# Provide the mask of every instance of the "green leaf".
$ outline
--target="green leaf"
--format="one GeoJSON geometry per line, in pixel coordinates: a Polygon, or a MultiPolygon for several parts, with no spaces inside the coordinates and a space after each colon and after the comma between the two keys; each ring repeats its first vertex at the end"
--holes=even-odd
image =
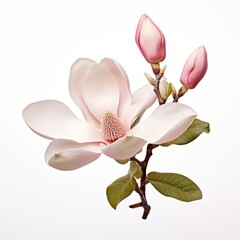
{"type": "Polygon", "coordinates": [[[132,177],[136,177],[137,179],[141,178],[142,174],[141,168],[135,161],[131,161],[130,166],[129,173],[131,176],[132,177]]]}
{"type": "Polygon", "coordinates": [[[117,206],[122,200],[123,200],[131,194],[135,189],[137,184],[135,178],[133,177],[129,174],[126,175],[118,179],[108,186],[106,192],[109,203],[115,210],[117,206]]]}
{"type": "Polygon", "coordinates": [[[172,144],[181,145],[187,144],[191,142],[197,138],[202,132],[209,133],[210,131],[210,127],[208,122],[205,122],[198,119],[195,119],[193,122],[185,132],[180,136],[174,140],[161,144],[161,146],[168,146],[172,144]]]}
{"type": "Polygon", "coordinates": [[[162,194],[168,197],[170,197],[183,201],[188,202],[201,199],[202,197],[202,193],[200,189],[193,181],[186,177],[182,175],[174,173],[166,173],[150,172],[148,175],[148,179],[150,183],[154,186],[154,188],[162,194]]]}
{"type": "Polygon", "coordinates": [[[173,87],[172,83],[169,83],[167,90],[166,96],[169,97],[170,95],[173,91],[173,89],[172,85],[173,87]]]}

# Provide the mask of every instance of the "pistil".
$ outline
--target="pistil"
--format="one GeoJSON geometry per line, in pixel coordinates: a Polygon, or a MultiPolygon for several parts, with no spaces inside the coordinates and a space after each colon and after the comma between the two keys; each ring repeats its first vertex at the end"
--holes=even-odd
{"type": "Polygon", "coordinates": [[[124,136],[124,129],[121,123],[119,118],[109,111],[107,111],[103,114],[102,121],[102,129],[104,137],[107,141],[111,141],[112,142],[124,136]]]}

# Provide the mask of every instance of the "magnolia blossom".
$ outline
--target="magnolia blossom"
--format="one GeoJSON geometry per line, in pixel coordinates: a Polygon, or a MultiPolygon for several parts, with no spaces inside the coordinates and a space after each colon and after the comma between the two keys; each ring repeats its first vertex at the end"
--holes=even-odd
{"type": "Polygon", "coordinates": [[[202,46],[198,48],[190,55],[185,64],[180,78],[181,83],[186,87],[190,89],[194,89],[204,76],[207,70],[208,64],[207,58],[207,54],[206,50],[204,46],[202,46]]]}
{"type": "Polygon", "coordinates": [[[163,34],[159,28],[148,16],[144,14],[140,19],[138,24],[137,27],[135,37],[136,42],[139,48],[147,62],[152,63],[156,63],[160,62],[164,60],[166,55],[165,38],[163,34]]]}
{"type": "Polygon", "coordinates": [[[81,110],[86,122],[81,120],[65,105],[61,102],[54,100],[47,100],[33,103],[27,106],[23,111],[23,116],[26,123],[33,131],[41,136],[52,140],[47,149],[45,155],[46,162],[53,167],[62,170],[71,170],[79,168],[97,159],[103,153],[114,159],[121,160],[126,160],[133,156],[147,143],[153,143],[160,144],[174,139],[184,132],[194,119],[196,115],[195,111],[189,107],[185,105],[177,103],[170,103],[156,108],[148,119],[131,128],[133,121],[155,102],[156,98],[151,85],[147,84],[131,95],[128,78],[124,70],[116,61],[105,58],[99,64],[89,59],[79,59],[72,66],[70,74],[69,87],[71,96],[74,101],[81,110]]]}

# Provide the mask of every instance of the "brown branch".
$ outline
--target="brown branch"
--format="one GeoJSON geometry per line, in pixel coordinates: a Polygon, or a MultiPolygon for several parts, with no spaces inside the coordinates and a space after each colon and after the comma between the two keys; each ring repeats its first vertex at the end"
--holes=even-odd
{"type": "MultiPolygon", "coordinates": [[[[154,144],[149,144],[147,145],[146,154],[144,160],[142,161],[139,160],[134,156],[130,158],[131,161],[135,161],[140,167],[142,172],[142,175],[140,181],[140,186],[137,184],[135,191],[139,194],[141,201],[141,202],[134,204],[133,204],[128,207],[133,208],[143,207],[144,210],[142,218],[146,220],[148,216],[151,209],[151,208],[147,201],[146,194],[146,185],[148,182],[146,170],[147,170],[148,163],[152,155],[152,150],[160,145],[154,144]]],[[[162,98],[159,87],[161,78],[163,77],[166,67],[165,65],[162,69],[157,72],[155,72],[155,77],[156,79],[153,85],[154,85],[154,89],[153,89],[158,99],[159,105],[165,104],[166,100],[162,98]]]]}
{"type": "Polygon", "coordinates": [[[131,160],[137,162],[141,168],[142,172],[142,175],[140,181],[140,186],[137,185],[135,191],[139,194],[141,201],[140,203],[133,204],[128,207],[132,208],[143,207],[144,210],[142,218],[146,220],[148,216],[151,208],[147,201],[146,194],[146,185],[148,182],[147,176],[146,172],[148,163],[152,155],[152,150],[160,145],[152,144],[148,144],[147,147],[145,158],[143,161],[139,161],[136,157],[132,157],[131,160]]]}

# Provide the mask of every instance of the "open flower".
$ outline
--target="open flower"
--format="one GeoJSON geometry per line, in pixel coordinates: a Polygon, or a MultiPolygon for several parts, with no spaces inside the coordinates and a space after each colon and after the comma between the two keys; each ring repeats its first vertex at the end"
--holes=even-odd
{"type": "Polygon", "coordinates": [[[116,61],[105,58],[99,64],[89,59],[80,59],[75,62],[71,68],[69,84],[70,94],[77,105],[81,110],[85,118],[86,122],[81,121],[68,107],[59,101],[51,100],[36,102],[29,105],[23,110],[23,116],[26,123],[33,131],[41,136],[52,140],[47,149],[45,155],[46,162],[53,167],[62,170],[71,170],[79,168],[95,160],[100,156],[102,152],[113,159],[122,160],[128,159],[136,154],[147,142],[159,144],[173,140],[183,133],[192,122],[196,114],[191,108],[185,105],[177,103],[166,104],[162,106],[157,107],[148,119],[131,128],[132,122],[155,102],[156,98],[151,85],[147,84],[131,95],[128,78],[124,70],[116,61]]]}

